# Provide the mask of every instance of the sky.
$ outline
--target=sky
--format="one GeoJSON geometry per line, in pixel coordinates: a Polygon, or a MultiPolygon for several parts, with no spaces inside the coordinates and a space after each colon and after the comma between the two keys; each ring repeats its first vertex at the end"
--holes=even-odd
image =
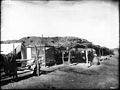
{"type": "Polygon", "coordinates": [[[107,2],[103,1],[97,1],[93,0],[93,1],[88,0],[82,1],[76,2],[78,1],[71,1],[67,2],[63,1],[51,1],[47,2],[39,1],[18,1],[4,0],[3,2],[2,0],[2,5],[1,12],[2,10],[1,17],[1,40],[7,40],[20,39],[24,37],[31,36],[42,36],[42,33],[44,37],[65,36],[73,36],[81,38],[86,39],[94,44],[107,47],[110,48],[114,48],[119,47],[119,14],[118,7],[116,3],[107,2]]]}

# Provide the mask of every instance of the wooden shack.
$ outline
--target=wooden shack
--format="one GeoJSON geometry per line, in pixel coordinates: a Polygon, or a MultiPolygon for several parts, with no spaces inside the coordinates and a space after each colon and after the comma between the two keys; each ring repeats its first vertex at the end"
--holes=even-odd
{"type": "Polygon", "coordinates": [[[17,43],[4,44],[0,45],[2,46],[1,48],[2,54],[6,54],[6,55],[10,53],[14,53],[16,57],[16,60],[18,64],[18,67],[22,67],[29,66],[33,64],[36,58],[37,52],[36,54],[36,50],[38,52],[39,50],[39,54],[38,57],[41,61],[41,65],[44,66],[50,66],[55,64],[55,54],[54,56],[55,50],[53,46],[43,45],[23,45],[25,44],[18,42],[20,43],[17,43]]]}
{"type": "Polygon", "coordinates": [[[34,59],[36,58],[36,54],[38,54],[38,57],[41,61],[41,65],[44,66],[50,66],[55,64],[55,48],[52,46],[43,45],[39,45],[35,46],[29,45],[30,46],[26,46],[27,55],[27,59],[35,58],[34,59]]]}

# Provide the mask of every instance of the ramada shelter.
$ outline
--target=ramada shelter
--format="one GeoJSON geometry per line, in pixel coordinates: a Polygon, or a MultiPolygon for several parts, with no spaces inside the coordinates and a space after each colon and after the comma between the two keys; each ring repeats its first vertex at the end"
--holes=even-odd
{"type": "Polygon", "coordinates": [[[22,67],[33,64],[33,63],[37,57],[41,62],[41,65],[44,66],[51,66],[55,64],[56,64],[57,61],[63,62],[60,64],[64,63],[64,62],[67,57],[67,60],[71,63],[77,62],[78,63],[85,62],[83,63],[88,63],[88,53],[89,51],[93,51],[94,52],[93,55],[95,52],[95,50],[91,48],[87,48],[75,47],[71,48],[68,52],[71,52],[66,55],[65,54],[64,52],[66,52],[66,50],[62,50],[62,51],[60,55],[60,60],[58,56],[56,59],[55,47],[53,46],[48,45],[44,44],[34,45],[30,44],[32,45],[24,45],[24,44],[20,42],[18,43],[13,43],[5,44],[1,44],[1,48],[2,54],[14,53],[12,52],[14,52],[16,56],[16,61],[20,63],[21,61],[22,63],[20,64],[22,65],[18,64],[19,65],[22,67]]]}

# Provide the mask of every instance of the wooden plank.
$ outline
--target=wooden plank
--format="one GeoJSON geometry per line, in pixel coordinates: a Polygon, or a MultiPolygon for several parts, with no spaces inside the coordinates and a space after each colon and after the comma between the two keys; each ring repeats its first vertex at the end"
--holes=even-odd
{"type": "Polygon", "coordinates": [[[88,63],[88,51],[87,50],[85,51],[86,55],[86,63],[88,63]]]}
{"type": "Polygon", "coordinates": [[[69,51],[68,62],[70,65],[70,60],[71,56],[70,58],[71,54],[69,49],[69,51]]]}
{"type": "Polygon", "coordinates": [[[21,61],[19,62],[26,61],[35,60],[33,59],[16,59],[16,61],[21,61]]]}
{"type": "Polygon", "coordinates": [[[64,52],[62,52],[62,59],[64,65],[64,52]]]}

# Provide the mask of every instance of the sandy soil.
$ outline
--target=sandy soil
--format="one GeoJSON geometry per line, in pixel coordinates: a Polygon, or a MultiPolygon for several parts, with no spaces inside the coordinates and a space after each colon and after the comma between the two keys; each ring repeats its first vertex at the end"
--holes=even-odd
{"type": "MultiPolygon", "coordinates": [[[[118,88],[119,84],[118,64],[118,57],[116,56],[111,57],[107,56],[111,60],[106,60],[99,62],[102,64],[98,65],[94,65],[88,68],[88,65],[83,63],[74,65],[76,64],[67,65],[69,64],[61,65],[57,65],[46,69],[49,72],[43,73],[39,76],[31,76],[28,75],[31,75],[32,72],[26,73],[28,74],[23,74],[19,75],[19,77],[23,77],[28,76],[28,78],[22,78],[17,82],[10,82],[6,84],[1,86],[2,89],[114,89],[118,88]]],[[[45,68],[42,68],[42,70],[45,70],[45,68]]]]}

